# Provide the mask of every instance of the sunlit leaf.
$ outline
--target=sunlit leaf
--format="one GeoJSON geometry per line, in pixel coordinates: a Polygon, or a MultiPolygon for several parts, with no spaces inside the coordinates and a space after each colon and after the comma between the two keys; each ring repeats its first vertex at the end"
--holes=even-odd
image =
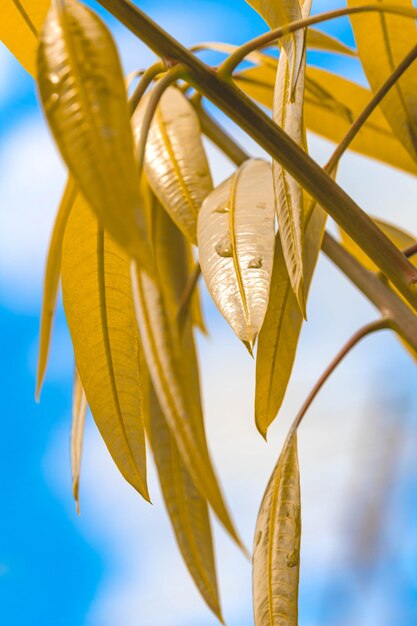
{"type": "Polygon", "coordinates": [[[272,268],[274,241],[274,197],[271,167],[265,160],[252,159],[245,162],[235,173],[212,192],[206,199],[199,214],[198,229],[199,257],[203,275],[209,291],[220,311],[238,336],[251,350],[264,318],[267,305],[272,268]]]}
{"type": "MultiPolygon", "coordinates": [[[[211,176],[201,137],[200,124],[196,113],[186,97],[177,88],[171,87],[165,91],[157,108],[149,133],[146,145],[145,162],[145,170],[152,189],[174,221],[191,243],[196,243],[196,225],[198,212],[203,201],[212,188],[211,176]]],[[[145,97],[133,116],[132,121],[136,142],[139,142],[144,111],[149,100],[145,97]]]]}
{"type": "Polygon", "coordinates": [[[62,287],[64,307],[74,349],[76,363],[90,409],[103,438],[115,462],[122,474],[145,499],[149,499],[146,482],[146,456],[144,430],[141,407],[141,392],[139,372],[139,341],[131,292],[129,260],[125,254],[102,229],[95,215],[81,195],[78,195],[69,218],[65,235],[62,259],[62,287]]]}
{"type": "MultiPolygon", "coordinates": [[[[201,410],[201,402],[196,401],[195,390],[190,393],[190,386],[198,386],[198,372],[192,335],[191,331],[180,333],[177,324],[173,324],[170,313],[170,307],[165,305],[165,300],[167,276],[160,280],[158,271],[153,277],[133,264],[132,269],[132,284],[138,323],[146,360],[157,397],[170,429],[175,439],[181,456],[193,481],[201,495],[206,498],[220,520],[236,542],[240,543],[226,507],[212,466],[202,425],[201,410]]],[[[159,219],[168,219],[159,203],[155,202],[154,209],[159,212],[159,219]]],[[[172,270],[176,272],[175,259],[172,270]]]]}
{"type": "Polygon", "coordinates": [[[262,501],[256,524],[253,559],[253,593],[255,626],[298,626],[298,595],[301,525],[300,481],[297,448],[297,435],[293,434],[282,450],[280,457],[271,477],[262,501]]]}
{"type": "MultiPolygon", "coordinates": [[[[269,426],[275,418],[282,404],[291,374],[303,321],[303,317],[292,289],[285,264],[280,239],[276,236],[275,253],[269,300],[264,322],[259,336],[256,363],[255,419],[258,430],[265,438],[269,426]]],[[[305,218],[305,285],[307,293],[311,282],[320,248],[327,214],[317,205],[306,199],[305,218]]]]}
{"type": "Polygon", "coordinates": [[[164,499],[181,553],[193,579],[198,589],[212,611],[222,621],[218,590],[211,529],[207,504],[196,488],[181,458],[175,440],[168,427],[154,392],[152,390],[150,401],[149,435],[164,499]]]}
{"type": "Polygon", "coordinates": [[[77,187],[72,178],[69,178],[58,210],[53,229],[49,246],[44,279],[44,285],[41,318],[38,363],[36,393],[36,397],[39,399],[48,359],[51,336],[61,269],[61,265],[62,247],[66,224],[77,193],[77,187]]]}
{"type": "Polygon", "coordinates": [[[79,501],[79,484],[82,454],[84,430],[87,407],[87,401],[78,372],[75,369],[74,380],[73,395],[72,418],[71,441],[71,465],[73,496],[76,503],[77,514],[80,512],[79,501]]]}
{"type": "MultiPolygon", "coordinates": [[[[392,73],[403,59],[417,43],[417,28],[414,20],[405,19],[400,16],[386,13],[368,13],[350,17],[360,58],[366,75],[374,93],[392,73]]],[[[400,78],[382,101],[380,106],[397,137],[413,158],[417,161],[417,71],[413,64],[400,78]]],[[[413,0],[380,0],[380,4],[393,5],[413,9],[413,0]]],[[[354,7],[368,4],[366,0],[348,0],[348,6],[354,7]]]]}
{"type": "MultiPolygon", "coordinates": [[[[410,234],[396,226],[379,219],[373,219],[377,225],[384,233],[400,250],[404,250],[416,244],[416,237],[414,237],[410,234]]],[[[341,229],[339,229],[343,246],[358,260],[368,269],[372,271],[378,271],[377,267],[354,241],[341,229]]]]}
{"type": "MultiPolygon", "coordinates": [[[[341,141],[352,123],[357,117],[372,97],[372,92],[340,76],[319,68],[307,67],[306,74],[304,109],[305,121],[307,129],[337,143],[341,141]]],[[[350,149],[416,175],[417,165],[394,135],[381,110],[378,106],[351,144],[350,149]]],[[[271,109],[272,105],[276,71],[276,67],[269,64],[247,69],[236,75],[235,80],[239,87],[261,104],[271,109]]]]}
{"type": "Polygon", "coordinates": [[[82,4],[73,0],[54,3],[49,12],[41,35],[38,53],[38,84],[45,113],[55,139],[64,159],[85,197],[111,235],[129,254],[139,259],[142,265],[147,266],[149,255],[146,244],[146,231],[138,185],[125,85],[117,51],[110,33],[100,19],[82,4]]]}
{"type": "MultiPolygon", "coordinates": [[[[293,290],[302,311],[305,316],[304,285],[304,226],[303,203],[303,190],[301,186],[277,161],[273,160],[272,167],[279,231],[285,261],[293,290]]],[[[274,120],[300,147],[305,143],[303,115],[305,65],[305,55],[302,56],[297,85],[291,98],[290,66],[286,51],[282,50],[280,55],[275,85],[272,114],[274,120]]],[[[302,18],[308,17],[311,1],[302,2],[302,18]]]]}
{"type": "MultiPolygon", "coordinates": [[[[269,26],[271,30],[281,27],[290,22],[302,20],[302,13],[300,7],[299,0],[246,0],[262,17],[269,26]]],[[[289,34],[282,38],[281,43],[287,55],[290,69],[290,92],[293,93],[298,76],[299,71],[301,67],[304,50],[305,31],[302,29],[289,34]]],[[[307,1],[311,4],[311,0],[307,1]]]]}
{"type": "Polygon", "coordinates": [[[52,0],[1,0],[0,17],[0,39],[14,55],[27,71],[33,76],[36,74],[36,61],[37,39],[52,0]]]}

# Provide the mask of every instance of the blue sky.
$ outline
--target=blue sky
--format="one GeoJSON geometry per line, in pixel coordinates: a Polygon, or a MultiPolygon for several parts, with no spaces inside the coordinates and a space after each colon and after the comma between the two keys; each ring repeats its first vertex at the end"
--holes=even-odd
{"type": "MultiPolygon", "coordinates": [[[[3,410],[0,459],[3,493],[0,521],[0,620],[8,626],[211,626],[216,623],[198,596],[177,553],[153,473],[149,480],[155,506],[146,505],[118,475],[92,423],[88,421],[81,484],[81,517],[76,516],[70,488],[69,441],[72,372],[72,352],[62,309],[58,313],[49,368],[40,406],[33,401],[43,264],[53,217],[66,176],[39,111],[33,82],[4,48],[0,47],[0,345],[3,410]]],[[[359,347],[334,376],[309,413],[300,433],[304,528],[300,602],[300,625],[412,626],[417,623],[416,524],[417,469],[413,455],[416,443],[416,372],[411,360],[393,337],[386,333],[359,347]],[[366,522],[375,510],[384,512],[387,521],[365,543],[369,550],[358,550],[368,530],[366,522]],[[399,447],[401,463],[391,459],[394,444],[399,447]],[[390,461],[390,477],[381,475],[390,461]]],[[[359,325],[373,318],[373,310],[324,259],[319,266],[293,379],[281,415],[272,428],[267,446],[257,434],[253,422],[253,364],[206,296],[205,304],[212,340],[199,340],[202,357],[203,388],[209,440],[231,507],[246,543],[251,545],[258,504],[290,422],[304,396],[336,350],[359,325]]],[[[185,44],[214,39],[238,43],[265,30],[263,22],[243,0],[193,2],[163,0],[138,4],[185,44]]],[[[417,235],[416,182],[410,177],[350,154],[340,168],[340,182],[372,215],[394,218],[417,235]]],[[[225,616],[230,626],[251,626],[250,566],[215,524],[219,574],[225,616]]],[[[127,72],[149,64],[153,56],[102,12],[113,28],[127,72]]],[[[316,53],[309,59],[364,82],[357,62],[316,53]]],[[[232,171],[229,163],[210,148],[214,177],[219,182],[232,171]]],[[[352,36],[346,19],[326,25],[327,30],[352,45],[352,36]]],[[[311,137],[311,152],[321,162],[330,153],[330,145],[311,137]]],[[[345,2],[315,1],[314,10],[342,6],[345,2]]],[[[262,154],[241,132],[238,139],[255,155],[262,154]]]]}

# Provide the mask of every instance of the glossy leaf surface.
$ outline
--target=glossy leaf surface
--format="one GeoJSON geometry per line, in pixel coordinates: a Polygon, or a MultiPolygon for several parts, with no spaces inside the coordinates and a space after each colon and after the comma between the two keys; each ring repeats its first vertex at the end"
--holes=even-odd
{"type": "MultiPolygon", "coordinates": [[[[374,93],[392,73],[403,59],[417,43],[417,30],[415,21],[396,15],[385,13],[369,13],[350,17],[360,59],[369,82],[374,93]]],[[[397,137],[415,161],[417,161],[417,74],[415,63],[400,78],[382,101],[380,106],[397,137]]],[[[414,4],[411,0],[380,0],[380,4],[395,5],[405,8],[412,9],[414,4]]],[[[366,0],[348,0],[347,4],[351,7],[366,5],[366,0]]]]}
{"type": "Polygon", "coordinates": [[[271,168],[270,164],[262,160],[251,159],[245,162],[234,175],[219,186],[206,198],[199,215],[198,230],[199,255],[202,272],[209,291],[222,314],[242,341],[251,349],[262,324],[267,306],[272,269],[274,242],[274,197],[271,168]]]}
{"type": "Polygon", "coordinates": [[[131,293],[129,259],[121,249],[101,228],[95,215],[81,195],[79,195],[72,209],[65,234],[62,261],[62,287],[64,307],[74,349],[76,363],[90,409],[102,436],[116,464],[124,477],[145,499],[149,499],[146,482],[146,456],[139,367],[139,342],[131,293]]]}
{"type": "Polygon", "coordinates": [[[0,11],[0,39],[29,73],[34,77],[36,73],[36,53],[39,33],[43,24],[52,0],[2,0],[0,11]]]}
{"type": "MultiPolygon", "coordinates": [[[[313,132],[337,143],[341,141],[352,123],[361,112],[372,97],[372,93],[365,88],[340,76],[319,68],[307,67],[306,74],[304,110],[306,127],[313,132]]],[[[378,106],[350,146],[352,150],[413,174],[417,174],[417,165],[394,135],[381,110],[378,106]]],[[[268,108],[272,108],[275,79],[275,68],[270,63],[247,69],[236,75],[235,81],[247,94],[268,108]]]]}
{"type": "Polygon", "coordinates": [[[149,256],[146,244],[146,230],[138,184],[125,86],[117,51],[111,35],[101,20],[91,11],[82,4],[73,0],[52,4],[42,31],[38,53],[38,85],[45,113],[56,142],[69,169],[85,197],[98,216],[102,224],[129,254],[138,258],[143,265],[147,266],[149,256]]]}
{"type": "MultiPolygon", "coordinates": [[[[191,243],[196,244],[196,230],[197,216],[203,200],[212,189],[211,175],[201,138],[200,124],[196,113],[187,99],[178,89],[171,87],[166,90],[160,101],[150,128],[146,145],[145,162],[145,170],[152,189],[174,221],[191,243]]],[[[148,101],[146,96],[131,119],[137,144],[139,141],[144,111],[148,101]]]]}
{"type": "Polygon", "coordinates": [[[85,422],[87,407],[87,401],[78,372],[75,370],[74,378],[72,416],[71,441],[71,463],[72,483],[73,495],[76,505],[77,513],[80,513],[79,500],[79,485],[81,465],[83,442],[85,422]]]}
{"type": "Polygon", "coordinates": [[[270,480],[262,501],[256,524],[253,560],[253,591],[255,626],[298,626],[298,597],[301,521],[300,484],[296,434],[295,433],[284,447],[270,480]]]}

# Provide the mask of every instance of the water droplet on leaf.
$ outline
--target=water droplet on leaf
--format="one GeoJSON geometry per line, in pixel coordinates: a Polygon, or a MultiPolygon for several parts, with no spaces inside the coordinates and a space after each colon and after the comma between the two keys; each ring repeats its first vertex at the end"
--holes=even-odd
{"type": "Polygon", "coordinates": [[[258,269],[262,267],[262,258],[260,257],[254,257],[250,259],[248,264],[248,268],[253,269],[258,269]]]}
{"type": "Polygon", "coordinates": [[[289,568],[295,567],[298,563],[298,557],[299,557],[297,549],[294,549],[288,553],[286,557],[286,558],[287,567],[291,567],[289,568]]]}
{"type": "Polygon", "coordinates": [[[222,238],[215,246],[215,250],[219,256],[226,258],[228,257],[232,257],[233,251],[232,243],[229,234],[228,234],[222,238]]]}

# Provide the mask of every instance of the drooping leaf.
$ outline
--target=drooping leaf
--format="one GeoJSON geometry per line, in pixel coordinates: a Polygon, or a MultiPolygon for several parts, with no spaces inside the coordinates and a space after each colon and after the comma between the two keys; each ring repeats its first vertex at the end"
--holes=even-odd
{"type": "MultiPolygon", "coordinates": [[[[190,386],[199,386],[199,379],[193,339],[190,328],[180,333],[177,324],[172,321],[170,307],[165,305],[166,283],[172,281],[165,276],[161,280],[158,270],[153,277],[133,264],[132,269],[132,285],[138,323],[147,364],[158,400],[171,432],[175,439],[181,457],[199,493],[207,500],[223,525],[239,546],[240,542],[224,502],[212,465],[205,438],[201,414],[201,403],[195,391],[190,392],[190,386]]],[[[159,213],[159,220],[168,219],[159,203],[155,201],[153,209],[159,213]]],[[[172,271],[177,272],[175,250],[171,249],[173,255],[172,271]]]]}
{"type": "MultiPolygon", "coordinates": [[[[416,244],[416,237],[414,237],[410,234],[396,226],[379,219],[374,219],[375,222],[384,233],[400,250],[404,250],[416,244]]],[[[341,229],[339,229],[343,246],[370,271],[378,271],[377,267],[354,241],[341,229]]]]}
{"type": "Polygon", "coordinates": [[[223,624],[220,606],[211,529],[208,511],[207,503],[196,488],[178,450],[177,444],[168,427],[154,392],[152,390],[150,400],[149,435],[165,503],[175,534],[179,548],[189,571],[198,589],[209,607],[223,624]]]}
{"type": "Polygon", "coordinates": [[[207,287],[220,311],[238,336],[251,350],[264,318],[267,305],[272,269],[274,242],[274,197],[271,167],[265,160],[252,159],[245,162],[232,176],[213,191],[204,202],[199,215],[198,226],[199,255],[201,268],[207,287]]]}
{"type": "Polygon", "coordinates": [[[34,77],[36,72],[36,52],[39,34],[52,0],[2,0],[0,10],[0,39],[29,73],[34,77]]]}
{"type": "MultiPolygon", "coordinates": [[[[198,117],[192,106],[184,95],[174,87],[170,87],[164,93],[157,108],[147,139],[145,157],[145,171],[152,189],[174,221],[191,243],[196,244],[196,225],[198,212],[204,199],[212,189],[211,175],[201,138],[201,132],[198,117]]],[[[145,97],[133,116],[132,123],[137,145],[140,139],[143,116],[148,101],[145,97]]]]}
{"type": "Polygon", "coordinates": [[[79,375],[75,368],[73,392],[72,420],[71,439],[71,461],[72,483],[73,495],[76,505],[78,515],[80,511],[79,502],[79,484],[81,464],[83,443],[84,430],[87,407],[87,402],[86,398],[79,375]]]}
{"type": "Polygon", "coordinates": [[[64,307],[74,349],[76,363],[91,412],[112,457],[124,477],[145,499],[149,499],[146,482],[146,454],[141,402],[142,397],[139,373],[139,342],[131,293],[129,259],[121,249],[101,227],[94,213],[81,195],[78,195],[68,221],[64,241],[62,260],[62,287],[64,307]]]}
{"type": "Polygon", "coordinates": [[[137,179],[137,175],[124,79],[117,51],[110,33],[99,17],[82,4],[73,0],[60,0],[53,4],[49,12],[41,34],[38,52],[38,84],[42,102],[48,122],[65,162],[85,197],[98,216],[102,224],[119,244],[146,267],[148,262],[149,254],[146,243],[146,229],[137,179]]]}
{"type": "Polygon", "coordinates": [[[71,177],[68,181],[58,210],[53,229],[49,246],[44,279],[44,285],[41,318],[38,363],[36,393],[36,397],[39,399],[47,365],[51,336],[61,269],[61,265],[62,247],[66,224],[78,190],[76,185],[71,177]]]}
{"type": "MultiPolygon", "coordinates": [[[[319,68],[307,67],[306,73],[304,111],[306,127],[313,132],[337,143],[341,141],[352,123],[367,104],[372,97],[372,92],[340,76],[319,68]]],[[[350,149],[416,175],[417,167],[412,158],[394,135],[381,110],[378,106],[351,144],[350,149]]],[[[244,70],[235,76],[236,84],[250,96],[263,105],[271,109],[272,107],[276,68],[270,64],[244,70]]]]}
{"type": "MultiPolygon", "coordinates": [[[[290,22],[302,20],[302,13],[300,7],[299,0],[246,0],[261,16],[272,30],[281,27],[290,22]]],[[[290,71],[290,93],[293,93],[298,77],[299,71],[301,67],[304,50],[305,36],[305,31],[302,29],[289,34],[282,38],[281,43],[287,55],[290,71]]]]}
{"type": "Polygon", "coordinates": [[[300,484],[296,433],[294,433],[284,447],[271,477],[263,498],[257,520],[255,534],[253,558],[253,591],[255,626],[298,626],[298,595],[301,525],[301,513],[300,484]]]}
{"type": "MultiPolygon", "coordinates": [[[[303,203],[303,190],[301,186],[277,161],[273,160],[272,167],[279,231],[285,261],[293,290],[303,314],[305,315],[304,282],[304,226],[303,203]]],[[[302,56],[297,84],[291,98],[290,66],[286,51],[282,50],[280,55],[275,85],[272,115],[274,121],[301,147],[305,142],[303,114],[305,64],[305,54],[302,56]]],[[[307,0],[302,3],[302,18],[308,17],[312,1],[307,0]]]]}
{"type": "MultiPolygon", "coordinates": [[[[282,404],[291,374],[303,321],[303,317],[292,289],[286,268],[279,236],[276,236],[275,252],[269,300],[264,322],[259,335],[256,363],[255,422],[260,433],[266,438],[267,429],[275,418],[282,404]]],[[[305,286],[307,295],[319,253],[326,220],[326,214],[323,209],[306,198],[305,203],[305,286]]]]}
{"type": "MultiPolygon", "coordinates": [[[[369,13],[350,16],[360,59],[369,82],[374,93],[392,73],[403,59],[417,43],[417,30],[415,21],[400,16],[387,13],[369,13]]],[[[414,160],[417,161],[417,72],[413,64],[401,77],[384,98],[380,106],[395,134],[414,160]]],[[[412,0],[380,0],[380,4],[392,5],[412,9],[413,5],[412,0]]],[[[351,7],[366,5],[366,0],[348,0],[347,4],[351,7]]]]}

